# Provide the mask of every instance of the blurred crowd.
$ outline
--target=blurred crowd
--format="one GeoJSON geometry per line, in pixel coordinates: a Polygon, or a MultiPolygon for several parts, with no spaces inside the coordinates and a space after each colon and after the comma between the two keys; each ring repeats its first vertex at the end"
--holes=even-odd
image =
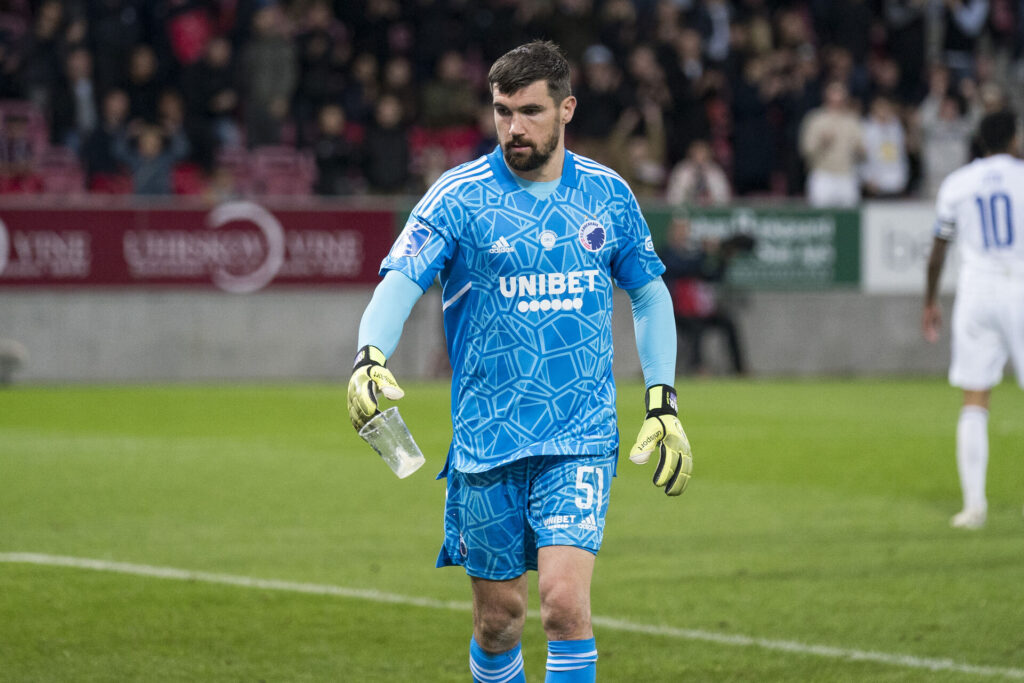
{"type": "Polygon", "coordinates": [[[485,75],[491,62],[510,48],[540,36],[560,43],[573,65],[578,109],[567,131],[569,147],[618,169],[639,196],[683,204],[716,204],[738,197],[805,197],[814,205],[855,205],[863,197],[932,196],[943,176],[977,154],[971,132],[982,113],[1010,106],[1020,112],[1024,90],[1024,0],[257,0],[0,0],[0,192],[66,192],[236,195],[255,194],[416,194],[449,167],[490,151],[496,143],[485,75]]]}

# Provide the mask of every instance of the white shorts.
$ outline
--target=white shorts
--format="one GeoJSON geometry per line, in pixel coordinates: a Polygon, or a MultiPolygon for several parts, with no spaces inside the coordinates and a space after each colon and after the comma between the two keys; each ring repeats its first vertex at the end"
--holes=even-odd
{"type": "Polygon", "coordinates": [[[1001,382],[1006,361],[1012,360],[1018,383],[1024,389],[1024,285],[1021,281],[1001,278],[963,278],[959,284],[952,314],[952,356],[948,379],[952,385],[967,390],[987,390],[1001,382]]]}

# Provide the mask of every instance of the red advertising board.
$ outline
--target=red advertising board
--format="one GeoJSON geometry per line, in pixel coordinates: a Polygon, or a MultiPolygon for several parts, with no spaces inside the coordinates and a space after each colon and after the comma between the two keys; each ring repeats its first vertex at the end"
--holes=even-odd
{"type": "Polygon", "coordinates": [[[337,285],[378,282],[377,269],[393,240],[394,212],[386,210],[304,209],[270,209],[251,201],[234,201],[207,208],[54,208],[24,207],[0,208],[0,286],[139,286],[154,287],[203,286],[242,294],[280,285],[337,285]]]}

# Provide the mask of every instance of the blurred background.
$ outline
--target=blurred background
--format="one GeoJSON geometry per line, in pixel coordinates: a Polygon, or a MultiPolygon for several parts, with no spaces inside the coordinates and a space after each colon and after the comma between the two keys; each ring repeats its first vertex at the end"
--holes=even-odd
{"type": "MultiPolygon", "coordinates": [[[[948,344],[925,345],[918,328],[935,193],[946,174],[980,154],[972,132],[985,112],[1024,105],[1024,2],[1017,0],[327,0],[0,0],[0,382],[101,382],[340,378],[347,376],[360,315],[377,280],[377,266],[419,195],[446,169],[490,151],[496,145],[485,72],[504,51],[536,37],[558,41],[572,63],[578,107],[567,132],[569,148],[613,167],[628,181],[644,207],[674,298],[680,338],[679,374],[776,376],[941,374],[948,360],[948,344]]],[[[407,376],[440,377],[447,373],[436,286],[412,316],[392,365],[407,376]]],[[[639,377],[628,301],[616,308],[617,372],[639,377]]],[[[956,262],[947,267],[944,291],[951,292],[956,262]]]]}

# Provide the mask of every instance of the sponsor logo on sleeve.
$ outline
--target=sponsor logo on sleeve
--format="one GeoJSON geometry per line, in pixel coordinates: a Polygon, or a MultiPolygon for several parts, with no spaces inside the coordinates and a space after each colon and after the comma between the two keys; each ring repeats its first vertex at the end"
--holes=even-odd
{"type": "Polygon", "coordinates": [[[407,224],[393,246],[390,254],[392,258],[411,257],[415,257],[419,255],[432,233],[432,231],[430,227],[418,222],[412,222],[407,224]]]}

